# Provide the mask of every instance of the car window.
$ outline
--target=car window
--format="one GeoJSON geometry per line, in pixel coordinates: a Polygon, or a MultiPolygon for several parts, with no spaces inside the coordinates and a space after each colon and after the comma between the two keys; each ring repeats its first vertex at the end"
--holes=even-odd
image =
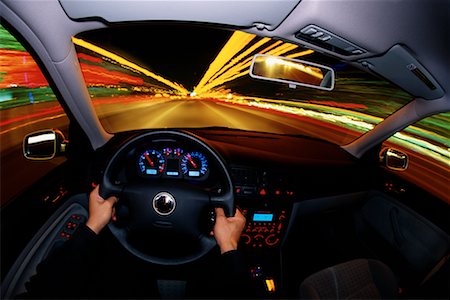
{"type": "Polygon", "coordinates": [[[58,165],[66,160],[62,157],[47,161],[31,161],[24,158],[22,152],[22,143],[25,135],[34,131],[51,128],[58,128],[66,134],[69,121],[47,81],[36,63],[20,42],[6,29],[0,25],[0,122],[1,196],[1,205],[4,205],[58,165]]]}
{"type": "Polygon", "coordinates": [[[147,128],[200,128],[216,126],[281,134],[296,134],[316,137],[341,145],[349,143],[366,132],[412,99],[411,95],[384,80],[317,52],[276,39],[264,38],[240,31],[222,30],[197,26],[166,24],[164,25],[124,26],[81,33],[73,38],[85,80],[97,113],[106,130],[113,133],[127,130],[147,128]],[[288,85],[253,79],[248,74],[252,58],[257,53],[282,56],[306,60],[331,66],[336,72],[337,79],[335,91],[329,92],[308,88],[291,89],[288,85]]]}
{"type": "Polygon", "coordinates": [[[449,187],[450,171],[450,113],[448,112],[427,117],[397,133],[385,142],[383,146],[397,148],[408,154],[409,158],[409,165],[407,170],[397,173],[450,203],[450,191],[449,187]]]}

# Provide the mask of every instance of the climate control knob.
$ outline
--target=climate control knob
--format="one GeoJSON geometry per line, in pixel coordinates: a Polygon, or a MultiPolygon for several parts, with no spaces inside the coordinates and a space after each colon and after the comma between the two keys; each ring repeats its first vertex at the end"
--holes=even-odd
{"type": "Polygon", "coordinates": [[[268,246],[272,246],[278,243],[279,242],[279,238],[274,234],[270,234],[270,235],[266,237],[265,242],[268,246]]]}

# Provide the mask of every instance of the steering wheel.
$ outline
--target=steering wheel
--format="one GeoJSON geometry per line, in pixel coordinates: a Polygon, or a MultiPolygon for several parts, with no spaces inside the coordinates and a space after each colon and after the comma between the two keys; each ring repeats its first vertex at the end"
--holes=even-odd
{"type": "Polygon", "coordinates": [[[194,261],[208,253],[216,245],[216,241],[209,233],[208,220],[211,216],[214,207],[223,207],[226,216],[233,216],[235,211],[233,188],[231,178],[222,158],[209,146],[194,135],[177,131],[152,131],[138,136],[125,143],[110,159],[105,170],[99,192],[100,196],[105,199],[111,196],[115,196],[119,198],[116,208],[118,222],[110,222],[108,226],[112,233],[123,246],[134,255],[146,261],[161,265],[179,265],[194,261]],[[115,180],[118,170],[122,168],[130,151],[143,144],[148,145],[165,141],[179,143],[200,150],[207,156],[224,185],[219,193],[210,192],[188,183],[177,180],[160,180],[151,182],[133,181],[125,183],[115,180]]]}

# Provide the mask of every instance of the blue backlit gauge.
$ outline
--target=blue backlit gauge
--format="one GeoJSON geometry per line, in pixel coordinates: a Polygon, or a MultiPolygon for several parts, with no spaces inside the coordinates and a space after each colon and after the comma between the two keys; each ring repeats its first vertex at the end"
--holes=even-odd
{"type": "Polygon", "coordinates": [[[140,171],[143,175],[152,176],[158,175],[162,173],[163,173],[165,166],[165,160],[161,153],[155,150],[145,150],[139,157],[138,162],[138,166],[140,171]]]}
{"type": "Polygon", "coordinates": [[[208,162],[206,158],[202,153],[198,152],[189,152],[182,156],[181,165],[181,170],[184,175],[188,177],[201,177],[205,175],[208,171],[208,162]]]}

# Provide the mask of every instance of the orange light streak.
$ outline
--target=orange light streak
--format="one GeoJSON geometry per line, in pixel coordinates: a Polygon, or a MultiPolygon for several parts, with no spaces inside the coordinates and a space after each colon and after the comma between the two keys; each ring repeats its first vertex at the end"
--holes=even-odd
{"type": "Polygon", "coordinates": [[[143,85],[144,81],[141,77],[131,76],[115,71],[108,71],[101,67],[87,64],[81,62],[80,64],[86,84],[91,85],[116,85],[122,83],[126,83],[132,85],[143,85]]]}
{"type": "Polygon", "coordinates": [[[66,114],[59,114],[57,115],[56,115],[39,119],[31,121],[25,123],[21,123],[21,124],[11,128],[4,130],[0,132],[0,135],[16,130],[20,128],[26,127],[40,122],[48,121],[63,117],[66,117],[66,114]]]}
{"type": "Polygon", "coordinates": [[[38,66],[29,53],[18,50],[0,49],[0,72],[3,73],[0,77],[0,89],[10,88],[16,86],[31,88],[35,88],[48,86],[48,83],[38,66]]]}

